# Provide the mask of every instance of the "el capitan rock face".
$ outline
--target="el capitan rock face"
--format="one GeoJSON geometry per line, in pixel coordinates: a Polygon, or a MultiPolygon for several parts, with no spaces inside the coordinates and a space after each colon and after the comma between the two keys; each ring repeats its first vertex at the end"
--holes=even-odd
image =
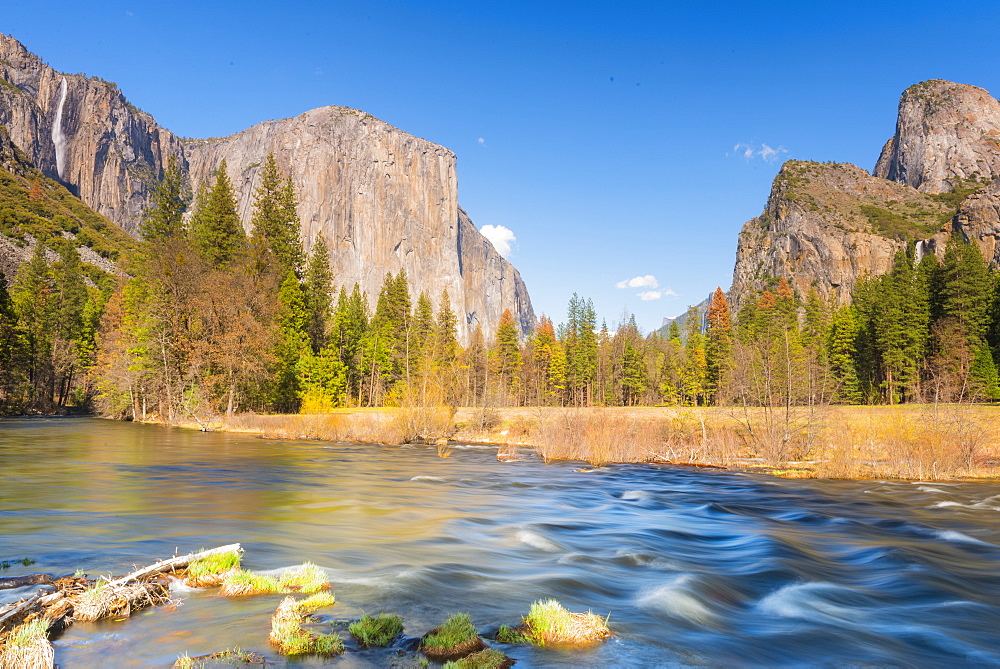
{"type": "Polygon", "coordinates": [[[406,269],[414,299],[424,290],[436,305],[442,291],[447,289],[463,340],[480,324],[489,336],[504,309],[510,309],[525,333],[534,325],[534,315],[526,288],[516,269],[500,256],[458,207],[455,155],[448,149],[408,134],[362,112],[344,107],[321,107],[292,118],[262,123],[229,137],[210,140],[182,140],[130,104],[113,84],[89,77],[57,73],[12,38],[0,34],[0,123],[8,126],[12,139],[46,175],[64,181],[89,206],[134,233],[154,184],[171,154],[177,156],[195,188],[225,160],[238,198],[238,211],[248,227],[258,172],[268,153],[274,153],[280,169],[291,177],[298,193],[303,242],[307,249],[322,235],[330,249],[335,283],[350,286],[357,281],[373,302],[386,273],[406,269]]]}
{"type": "Polygon", "coordinates": [[[988,261],[1000,265],[1000,103],[981,88],[932,79],[908,88],[901,97],[896,134],[885,146],[872,175],[854,165],[787,161],[776,177],[764,212],[744,225],[740,235],[730,299],[737,309],[777,278],[786,278],[803,298],[811,290],[837,304],[847,304],[860,277],[887,273],[897,250],[911,245],[917,255],[934,252],[940,257],[953,233],[978,243],[988,261]]]}

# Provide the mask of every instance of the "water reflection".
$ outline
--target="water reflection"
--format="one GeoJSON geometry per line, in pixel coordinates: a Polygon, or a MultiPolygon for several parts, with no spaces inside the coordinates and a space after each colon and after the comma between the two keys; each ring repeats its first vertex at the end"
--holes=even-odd
{"type": "MultiPolygon", "coordinates": [[[[74,418],[0,420],[0,560],[32,556],[38,564],[9,570],[119,572],[174,552],[241,541],[249,569],[273,569],[312,560],[328,570],[339,602],[331,614],[344,618],[390,610],[405,616],[408,634],[418,636],[454,611],[468,610],[481,630],[516,621],[534,598],[554,596],[570,608],[609,613],[618,637],[599,648],[572,652],[509,648],[521,666],[798,665],[817,662],[911,664],[1000,663],[1000,598],[994,584],[1000,560],[1000,498],[994,484],[792,481],[726,473],[632,466],[581,470],[579,464],[498,463],[490,449],[457,449],[445,460],[432,449],[290,442],[74,418]]],[[[235,645],[264,652],[283,667],[267,646],[266,631],[278,597],[229,600],[194,591],[176,610],[152,610],[123,623],[79,624],[57,642],[57,662],[65,666],[145,666],[168,665],[182,653],[200,654],[235,645]]],[[[384,651],[371,651],[332,661],[339,666],[387,666],[393,657],[384,651]]]]}

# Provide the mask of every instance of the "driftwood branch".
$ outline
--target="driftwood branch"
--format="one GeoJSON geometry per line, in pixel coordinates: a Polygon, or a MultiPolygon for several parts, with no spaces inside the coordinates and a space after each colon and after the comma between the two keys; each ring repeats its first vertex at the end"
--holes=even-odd
{"type": "Polygon", "coordinates": [[[107,588],[121,586],[133,581],[182,567],[205,557],[219,553],[236,552],[243,553],[240,543],[236,543],[207,550],[167,559],[154,564],[132,572],[124,576],[106,583],[107,588]]]}
{"type": "Polygon", "coordinates": [[[48,584],[52,582],[52,576],[48,574],[31,574],[21,576],[0,578],[0,590],[17,588],[31,585],[48,584]]]}

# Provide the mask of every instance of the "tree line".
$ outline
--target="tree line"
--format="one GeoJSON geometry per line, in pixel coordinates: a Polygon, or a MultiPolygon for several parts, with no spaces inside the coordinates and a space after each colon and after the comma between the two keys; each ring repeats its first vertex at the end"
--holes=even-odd
{"type": "Polygon", "coordinates": [[[57,259],[39,243],[7,292],[0,281],[0,401],[5,411],[48,410],[95,401],[100,412],[121,417],[196,421],[213,412],[318,412],[340,406],[429,405],[501,406],[688,405],[798,406],[819,404],[986,400],[1000,399],[997,364],[1000,353],[1000,308],[997,273],[989,268],[977,245],[954,234],[940,262],[933,253],[916,258],[914,248],[899,251],[889,274],[860,280],[849,306],[837,307],[811,292],[798,296],[784,279],[775,280],[732,315],[724,291],[716,289],[704,314],[694,307],[664,332],[643,335],[629,313],[611,326],[599,321],[592,301],[573,294],[562,324],[543,316],[525,338],[508,310],[491,333],[477,328],[461,347],[448,293],[412,295],[405,271],[387,274],[373,305],[358,285],[337,287],[322,237],[306,255],[301,245],[294,187],[269,155],[259,172],[249,234],[241,224],[225,162],[192,198],[184,172],[171,159],[141,224],[142,244],[123,264],[128,276],[116,284],[86,282],[77,252],[68,241],[53,240],[57,259]]]}

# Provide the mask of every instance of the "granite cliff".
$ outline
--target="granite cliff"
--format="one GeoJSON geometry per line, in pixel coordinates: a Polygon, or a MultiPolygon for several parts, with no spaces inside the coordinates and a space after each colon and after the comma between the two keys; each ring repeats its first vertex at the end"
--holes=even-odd
{"type": "Polygon", "coordinates": [[[895,136],[886,143],[872,174],[853,165],[787,160],[776,177],[763,213],[745,224],[740,234],[730,300],[737,309],[777,278],[786,278],[803,298],[811,289],[839,304],[849,303],[852,289],[862,276],[886,273],[897,250],[911,245],[918,256],[927,252],[942,255],[947,242],[955,233],[978,243],[988,261],[1000,263],[1000,103],[981,88],[933,79],[910,87],[901,96],[895,136]]]}
{"type": "Polygon", "coordinates": [[[331,262],[336,284],[358,284],[374,299],[386,273],[406,269],[414,297],[425,290],[434,302],[446,288],[459,321],[460,336],[465,339],[478,324],[490,334],[504,309],[510,309],[525,334],[534,326],[534,315],[525,285],[516,269],[484,238],[458,204],[455,155],[448,149],[408,134],[358,110],[341,107],[317,108],[293,118],[264,122],[227,138],[203,140],[181,139],[128,102],[114,84],[96,78],[56,72],[12,37],[0,35],[0,124],[7,126],[12,140],[46,176],[60,181],[92,208],[134,234],[152,189],[170,155],[176,156],[195,188],[225,159],[237,193],[239,213],[248,227],[258,171],[268,153],[274,153],[281,169],[291,176],[299,197],[301,237],[307,250],[321,236],[331,249],[331,262]]]}

